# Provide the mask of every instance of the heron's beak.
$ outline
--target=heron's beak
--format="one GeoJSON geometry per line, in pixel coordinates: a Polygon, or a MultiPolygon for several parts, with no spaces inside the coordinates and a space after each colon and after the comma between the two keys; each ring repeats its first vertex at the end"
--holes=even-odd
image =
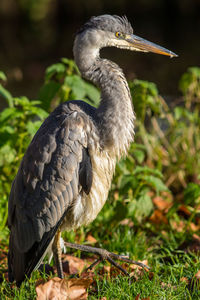
{"type": "Polygon", "coordinates": [[[132,34],[133,35],[127,35],[125,39],[129,44],[130,47],[134,50],[134,49],[140,51],[147,52],[151,52],[159,54],[166,55],[171,57],[175,57],[179,56],[177,55],[173,52],[162,47],[154,43],[148,41],[144,39],[132,34]]]}

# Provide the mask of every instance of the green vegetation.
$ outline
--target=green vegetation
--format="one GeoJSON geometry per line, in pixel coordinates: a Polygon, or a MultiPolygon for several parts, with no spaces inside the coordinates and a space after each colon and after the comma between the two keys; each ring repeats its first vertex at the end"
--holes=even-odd
{"type": "MultiPolygon", "coordinates": [[[[141,298],[152,299],[199,299],[200,295],[199,286],[199,280],[197,273],[200,269],[199,253],[200,247],[200,154],[200,68],[194,67],[189,69],[180,79],[179,88],[182,95],[170,105],[160,96],[155,84],[139,80],[130,81],[130,87],[137,118],[135,143],[131,145],[128,157],[118,163],[108,201],[96,220],[89,226],[63,236],[70,241],[87,242],[87,235],[92,235],[97,241],[96,245],[118,253],[126,254],[136,260],[147,260],[147,264],[151,267],[151,271],[131,270],[132,274],[131,279],[118,274],[114,276],[95,276],[96,284],[89,291],[89,299],[99,299],[103,297],[107,299],[133,299],[137,296],[141,298]]],[[[10,187],[24,153],[33,136],[45,118],[59,103],[73,99],[82,99],[96,106],[99,100],[99,90],[82,79],[73,61],[63,58],[61,62],[49,67],[46,72],[44,83],[39,92],[39,101],[31,101],[25,97],[14,98],[5,87],[6,77],[4,73],[0,71],[0,96],[7,100],[8,106],[0,114],[0,237],[1,241],[0,252],[1,267],[0,272],[1,285],[0,290],[1,299],[32,299],[36,296],[35,287],[35,282],[42,277],[48,279],[47,275],[35,271],[30,280],[23,283],[19,290],[8,283],[6,279],[7,274],[6,257],[8,241],[8,230],[6,226],[7,216],[7,204],[10,187]]],[[[101,264],[94,272],[98,273],[103,268],[101,264]]],[[[75,251],[76,256],[82,255],[79,251],[75,251]]]]}

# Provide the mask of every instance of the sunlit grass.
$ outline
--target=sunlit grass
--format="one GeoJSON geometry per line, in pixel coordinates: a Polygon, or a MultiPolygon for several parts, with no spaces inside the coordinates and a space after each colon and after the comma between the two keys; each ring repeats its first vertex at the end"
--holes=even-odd
{"type": "MultiPolygon", "coordinates": [[[[161,237],[154,236],[148,229],[138,230],[131,229],[127,226],[123,226],[119,225],[111,236],[108,228],[102,226],[102,230],[104,234],[104,238],[102,240],[102,232],[95,235],[98,240],[98,244],[107,249],[119,253],[129,254],[133,259],[142,260],[146,260],[151,269],[149,272],[130,269],[132,277],[130,278],[119,274],[110,277],[105,273],[103,276],[98,274],[104,264],[102,264],[96,268],[94,277],[95,281],[89,290],[89,299],[99,299],[103,297],[107,297],[107,299],[134,299],[139,293],[141,298],[150,297],[150,299],[199,299],[200,295],[200,291],[194,281],[194,276],[200,268],[200,260],[197,254],[187,253],[178,249],[180,240],[171,232],[167,241],[161,237]]],[[[49,276],[35,270],[30,279],[25,280],[19,288],[3,279],[0,289],[0,299],[35,299],[36,295],[35,287],[37,281],[42,278],[46,280],[56,275],[49,276]]]]}

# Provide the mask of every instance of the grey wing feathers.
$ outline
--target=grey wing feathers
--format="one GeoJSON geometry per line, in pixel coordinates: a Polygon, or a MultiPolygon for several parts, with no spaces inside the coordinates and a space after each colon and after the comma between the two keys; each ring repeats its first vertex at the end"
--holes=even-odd
{"type": "Polygon", "coordinates": [[[92,175],[92,165],[90,156],[87,148],[83,148],[83,151],[82,160],[80,164],[79,175],[79,181],[82,187],[86,194],[89,194],[91,187],[93,178],[92,175]]]}
{"type": "Polygon", "coordinates": [[[24,279],[24,272],[28,277],[31,272],[48,246],[66,213],[78,195],[80,185],[87,194],[91,188],[92,178],[92,173],[91,162],[87,148],[87,137],[85,129],[85,114],[77,111],[73,111],[65,104],[56,109],[46,120],[36,134],[31,143],[23,159],[16,177],[12,186],[9,202],[9,211],[8,222],[11,232],[10,238],[9,267],[10,279],[15,279],[19,282],[24,279]],[[83,175],[87,175],[86,181],[82,180],[83,175]],[[33,254],[38,257],[34,258],[30,258],[33,254]]]}

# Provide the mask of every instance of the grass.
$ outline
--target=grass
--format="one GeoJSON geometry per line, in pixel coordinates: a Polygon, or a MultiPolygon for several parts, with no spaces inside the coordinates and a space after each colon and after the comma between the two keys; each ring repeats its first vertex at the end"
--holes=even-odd
{"type": "MultiPolygon", "coordinates": [[[[78,230],[76,233],[64,234],[64,238],[70,241],[75,239],[79,241],[85,239],[89,231],[98,241],[96,246],[100,246],[116,253],[127,254],[132,258],[136,260],[147,260],[148,264],[151,268],[150,272],[138,270],[130,270],[132,277],[129,278],[118,273],[113,274],[113,267],[110,277],[105,271],[102,277],[103,263],[96,268],[94,276],[95,280],[89,290],[89,295],[88,299],[100,299],[104,297],[107,299],[135,299],[139,294],[141,299],[192,299],[200,299],[199,281],[194,276],[200,269],[200,261],[198,253],[188,251],[187,248],[191,244],[189,243],[182,248],[183,241],[189,241],[193,238],[190,233],[184,231],[177,233],[168,225],[160,225],[163,229],[158,231],[156,227],[147,220],[140,227],[117,224],[112,228],[106,220],[110,218],[109,214],[105,219],[105,224],[101,223],[101,220],[111,203],[107,203],[103,210],[95,221],[87,228],[78,230]]],[[[41,272],[35,271],[32,275],[30,280],[25,281],[19,289],[8,283],[4,278],[1,284],[0,291],[0,299],[36,299],[36,295],[35,286],[37,281],[43,277],[46,281],[50,277],[41,272]]],[[[83,256],[78,251],[74,251],[74,255],[79,256],[83,256]]],[[[56,275],[49,275],[51,277],[56,275]]]]}

